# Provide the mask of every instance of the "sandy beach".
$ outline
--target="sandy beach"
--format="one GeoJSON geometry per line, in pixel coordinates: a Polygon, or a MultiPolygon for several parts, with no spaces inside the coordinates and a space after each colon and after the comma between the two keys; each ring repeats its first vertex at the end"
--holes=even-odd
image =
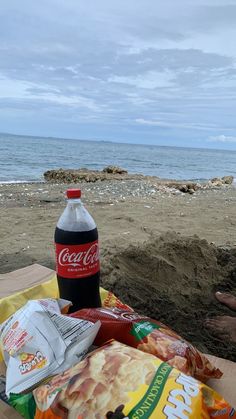
{"type": "Polygon", "coordinates": [[[235,237],[236,215],[236,188],[232,185],[197,191],[193,194],[183,193],[162,185],[157,187],[149,180],[125,180],[123,181],[107,181],[74,185],[43,183],[19,184],[0,184],[1,237],[0,250],[0,272],[4,273],[36,262],[54,269],[54,256],[53,237],[56,223],[65,205],[65,194],[66,188],[79,186],[82,190],[84,203],[95,219],[99,230],[100,238],[102,273],[102,284],[116,293],[119,297],[139,311],[165,322],[203,350],[236,361],[235,346],[220,341],[217,337],[212,336],[203,326],[204,319],[209,315],[227,313],[233,316],[232,312],[215,301],[213,293],[217,289],[236,292],[236,241],[235,237]]]}

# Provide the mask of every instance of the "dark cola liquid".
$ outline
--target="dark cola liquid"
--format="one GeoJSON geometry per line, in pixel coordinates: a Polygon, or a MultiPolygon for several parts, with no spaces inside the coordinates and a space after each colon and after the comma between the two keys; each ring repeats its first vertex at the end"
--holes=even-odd
{"type": "MultiPolygon", "coordinates": [[[[99,289],[100,277],[100,270],[97,273],[88,277],[71,279],[69,278],[64,278],[58,275],[57,275],[59,291],[60,297],[71,301],[73,305],[70,310],[70,312],[74,312],[80,309],[85,308],[92,308],[101,306],[101,302],[99,289]]],[[[75,232],[67,231],[60,229],[56,226],[55,235],[55,243],[69,245],[80,245],[92,242],[98,240],[98,233],[97,228],[89,231],[83,232],[75,232]]]]}

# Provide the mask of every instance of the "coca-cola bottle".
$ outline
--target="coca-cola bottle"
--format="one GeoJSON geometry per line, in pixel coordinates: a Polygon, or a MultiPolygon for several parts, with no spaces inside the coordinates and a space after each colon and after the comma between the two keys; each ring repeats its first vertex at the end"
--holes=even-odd
{"type": "Polygon", "coordinates": [[[98,233],[96,225],[93,219],[81,202],[81,189],[68,189],[67,194],[68,201],[66,207],[58,221],[55,233],[56,268],[60,297],[72,301],[73,305],[70,311],[76,311],[82,308],[97,307],[101,306],[99,289],[100,275],[99,253],[98,240],[98,233]]]}

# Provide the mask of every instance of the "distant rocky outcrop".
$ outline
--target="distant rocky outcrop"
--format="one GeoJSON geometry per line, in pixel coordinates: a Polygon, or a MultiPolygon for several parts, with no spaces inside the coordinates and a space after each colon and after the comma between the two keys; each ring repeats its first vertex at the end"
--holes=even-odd
{"type": "Polygon", "coordinates": [[[108,165],[102,171],[94,170],[90,170],[85,168],[75,169],[62,169],[50,170],[44,173],[44,177],[47,182],[56,183],[68,183],[66,184],[85,182],[93,182],[109,180],[149,180],[157,189],[162,186],[167,187],[165,188],[175,190],[184,193],[194,194],[197,190],[204,189],[211,189],[221,187],[226,187],[233,183],[233,176],[225,176],[221,178],[214,178],[204,183],[180,181],[163,179],[153,176],[145,176],[141,174],[129,174],[128,171],[117,166],[108,165]]]}
{"type": "Polygon", "coordinates": [[[103,172],[107,173],[118,174],[127,174],[128,172],[128,171],[117,166],[113,166],[112,165],[105,167],[103,170],[103,172]]]}
{"type": "MultiPolygon", "coordinates": [[[[44,179],[49,182],[64,183],[77,183],[83,181],[87,182],[91,182],[102,181],[111,179],[116,180],[127,178],[128,174],[127,170],[121,168],[117,166],[107,166],[101,171],[91,170],[84,168],[76,169],[62,169],[62,168],[54,170],[50,170],[44,173],[44,179]]],[[[134,175],[138,178],[143,177],[143,175],[134,175]]]]}
{"type": "Polygon", "coordinates": [[[225,184],[227,184],[228,185],[233,183],[234,177],[232,176],[225,176],[221,178],[214,178],[209,181],[213,184],[211,185],[217,186],[221,186],[225,184]]]}
{"type": "Polygon", "coordinates": [[[189,182],[182,182],[172,181],[167,183],[167,186],[171,188],[174,188],[180,191],[180,192],[192,194],[199,189],[201,189],[203,185],[199,183],[189,182]]]}
{"type": "Polygon", "coordinates": [[[201,189],[211,189],[216,187],[220,187],[230,185],[233,183],[234,176],[225,176],[221,178],[213,178],[207,182],[205,183],[188,182],[184,183],[185,182],[175,181],[167,182],[167,186],[173,188],[174,188],[184,193],[187,193],[192,194],[198,190],[201,189]]]}

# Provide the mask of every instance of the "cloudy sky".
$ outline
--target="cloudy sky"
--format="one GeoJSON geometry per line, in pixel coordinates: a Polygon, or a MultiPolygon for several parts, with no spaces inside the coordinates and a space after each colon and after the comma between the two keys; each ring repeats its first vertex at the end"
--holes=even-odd
{"type": "Polygon", "coordinates": [[[96,139],[137,143],[199,147],[236,148],[236,0],[50,0],[9,0],[1,3],[0,12],[0,132],[73,138],[96,139]]]}

